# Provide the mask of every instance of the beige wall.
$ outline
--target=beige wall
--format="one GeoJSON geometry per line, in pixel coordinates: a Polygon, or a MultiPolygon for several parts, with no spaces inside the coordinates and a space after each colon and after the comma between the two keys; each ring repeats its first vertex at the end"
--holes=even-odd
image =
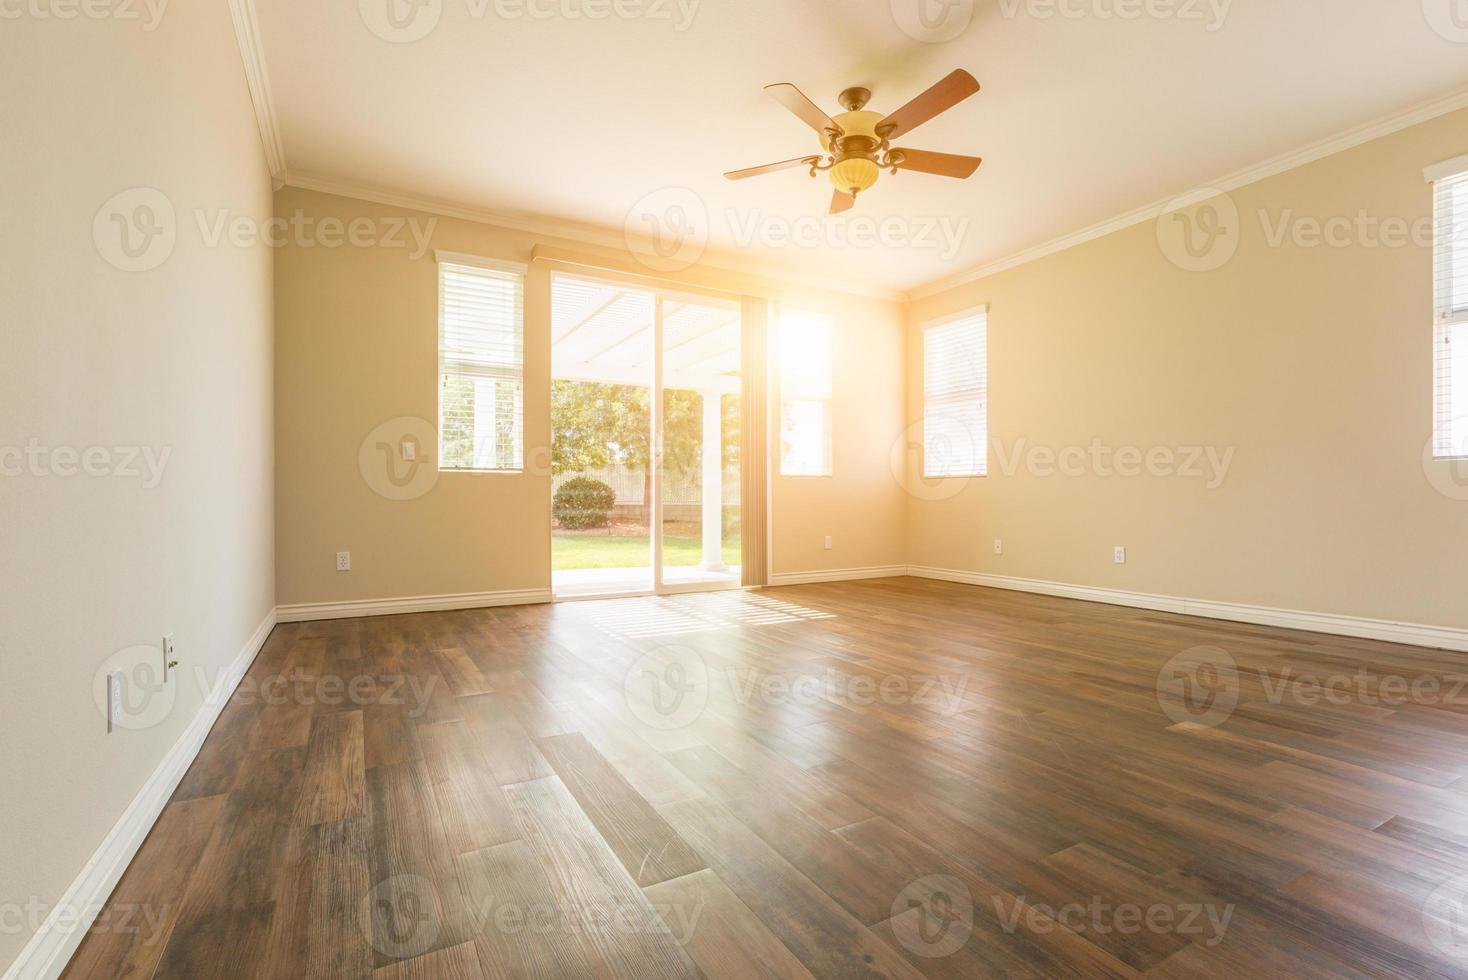
{"type": "Polygon", "coordinates": [[[193,217],[198,210],[260,221],[270,216],[270,187],[226,4],[171,4],[153,31],[143,21],[7,19],[0,68],[0,179],[4,233],[0,238],[0,453],[15,447],[91,449],[91,472],[122,468],[124,474],[82,476],[64,450],[35,474],[1,454],[9,475],[0,476],[0,605],[4,628],[0,636],[0,901],[8,912],[0,938],[0,966],[10,963],[30,938],[30,922],[58,900],[200,708],[199,672],[211,679],[240,652],[272,607],[271,259],[264,247],[207,246],[193,217]],[[184,671],[175,676],[171,710],[150,704],[151,727],[109,733],[93,697],[93,677],[133,645],[158,645],[171,630],[184,671]],[[104,213],[100,246],[93,236],[94,218],[114,194],[132,187],[155,187],[175,208],[176,239],[161,265],[149,271],[121,271],[105,259],[120,241],[104,213]],[[169,453],[157,486],[132,475],[113,446],[169,453]]]}
{"type": "Polygon", "coordinates": [[[1283,218],[1395,219],[1399,228],[1430,215],[1432,201],[1423,166],[1468,152],[1468,113],[1457,113],[1232,192],[1244,229],[1236,255],[1214,271],[1186,271],[1169,261],[1150,222],[914,303],[909,310],[908,418],[920,418],[922,322],[988,302],[991,445],[1089,446],[1096,437],[1111,448],[1200,445],[1235,453],[1224,483],[1211,491],[1195,478],[1037,475],[1023,466],[1007,477],[991,447],[989,477],[950,487],[924,487],[908,500],[909,560],[911,564],[1168,595],[1459,627],[1468,626],[1462,583],[1468,544],[1468,504],[1435,491],[1428,474],[1447,478],[1447,464],[1421,461],[1431,424],[1431,254],[1419,245],[1373,247],[1365,236],[1349,247],[1303,247],[1292,232],[1278,248],[1269,240],[1283,218]],[[1127,565],[1111,563],[1115,545],[1128,547],[1127,565]],[[936,502],[920,496],[950,490],[956,495],[936,502]],[[991,553],[995,537],[1004,539],[1003,557],[991,553]]]}
{"type": "MultiPolygon", "coordinates": [[[[528,468],[522,475],[443,473],[420,495],[398,501],[381,493],[380,468],[359,466],[359,449],[371,431],[387,423],[391,432],[423,431],[431,453],[437,409],[437,249],[527,263],[537,245],[593,258],[632,272],[626,254],[469,221],[428,215],[332,195],[287,188],[276,193],[276,213],[281,219],[363,221],[383,230],[399,219],[431,238],[430,248],[416,257],[414,247],[286,245],[276,253],[277,580],[280,605],[549,588],[549,476],[534,464],[549,443],[549,267],[532,262],[526,284],[525,440],[528,468]],[[336,572],[333,556],[343,549],[352,553],[352,571],[336,572]]],[[[821,481],[774,480],[774,565],[777,572],[892,564],[902,561],[903,496],[887,472],[888,437],[902,419],[902,319],[899,305],[806,288],[785,293],[777,283],[696,267],[675,277],[685,282],[769,294],[779,302],[836,315],[836,477],[821,481]],[[821,547],[825,534],[833,536],[833,551],[821,547]]]]}

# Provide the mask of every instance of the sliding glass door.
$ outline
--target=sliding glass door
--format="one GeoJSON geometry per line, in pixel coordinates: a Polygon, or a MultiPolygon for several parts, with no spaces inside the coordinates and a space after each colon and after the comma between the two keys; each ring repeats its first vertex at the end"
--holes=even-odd
{"type": "Polygon", "coordinates": [[[615,282],[558,274],[552,280],[552,564],[554,593],[561,598],[731,587],[739,585],[739,475],[740,309],[736,303],[661,292],[615,282]]]}

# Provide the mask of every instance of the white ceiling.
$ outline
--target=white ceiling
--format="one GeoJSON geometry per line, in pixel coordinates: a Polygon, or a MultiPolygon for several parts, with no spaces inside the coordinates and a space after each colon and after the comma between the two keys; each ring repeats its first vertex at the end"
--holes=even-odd
{"type": "Polygon", "coordinates": [[[630,215],[684,187],[685,212],[708,229],[708,262],[775,267],[792,278],[835,280],[856,288],[905,290],[988,263],[1468,85],[1468,30],[1452,41],[1451,0],[982,0],[741,0],[415,0],[304,3],[297,0],[255,0],[264,56],[289,174],[331,178],[512,215],[562,219],[622,232],[630,215]],[[901,141],[917,148],[982,155],[986,163],[965,182],[911,173],[887,175],[846,215],[824,222],[831,186],[798,168],[734,184],[721,172],[815,152],[813,133],[761,91],[768,82],[792,81],[832,114],[838,90],[854,84],[873,89],[872,109],[889,112],[957,66],[973,72],[984,91],[901,141]],[[915,24],[918,2],[964,28],[944,44],[915,40],[900,24],[915,24]],[[415,42],[391,43],[378,35],[389,3],[410,31],[433,27],[415,42]],[[851,243],[846,236],[855,219],[890,222],[887,241],[851,243]],[[1163,17],[1104,17],[1118,10],[1173,12],[1163,17]],[[806,235],[803,244],[781,244],[782,229],[806,235]]]}

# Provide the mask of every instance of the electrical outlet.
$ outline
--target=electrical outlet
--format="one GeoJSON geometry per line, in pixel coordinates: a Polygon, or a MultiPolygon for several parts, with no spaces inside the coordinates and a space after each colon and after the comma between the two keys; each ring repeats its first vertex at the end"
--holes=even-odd
{"type": "Polygon", "coordinates": [[[1113,558],[1114,563],[1119,564],[1125,564],[1127,559],[1126,556],[1126,548],[1123,546],[1114,547],[1113,558]]]}
{"type": "Polygon", "coordinates": [[[833,545],[832,540],[832,536],[828,535],[824,537],[824,550],[832,550],[833,545]]]}
{"type": "Polygon", "coordinates": [[[336,552],[336,571],[349,571],[351,568],[351,557],[350,552],[346,551],[336,552]]]}
{"type": "Polygon", "coordinates": [[[404,437],[401,443],[401,456],[404,461],[415,461],[418,457],[418,445],[415,439],[410,436],[404,437]]]}
{"type": "Polygon", "coordinates": [[[123,695],[124,683],[124,673],[118,669],[107,673],[107,732],[111,733],[117,725],[121,724],[124,712],[124,699],[123,695]]]}
{"type": "Polygon", "coordinates": [[[1001,539],[995,538],[993,546],[993,553],[996,555],[1003,555],[1003,544],[1001,539]]]}
{"type": "Polygon", "coordinates": [[[168,634],[163,637],[162,649],[163,653],[163,671],[162,676],[164,681],[167,681],[172,668],[177,666],[177,662],[174,658],[175,647],[174,646],[174,639],[172,634],[168,634]]]}

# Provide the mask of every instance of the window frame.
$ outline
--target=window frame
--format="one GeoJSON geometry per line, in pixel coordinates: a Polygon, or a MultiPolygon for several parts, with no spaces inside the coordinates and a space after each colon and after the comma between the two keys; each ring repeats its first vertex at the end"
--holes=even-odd
{"type": "Polygon", "coordinates": [[[525,417],[525,299],[528,264],[469,254],[435,250],[436,272],[436,414],[437,456],[435,463],[440,474],[458,474],[491,476],[522,475],[526,472],[525,417]],[[514,281],[516,291],[516,325],[519,359],[517,374],[506,374],[505,380],[513,380],[517,387],[515,403],[515,424],[518,428],[516,442],[518,457],[513,467],[478,467],[450,466],[445,464],[443,408],[445,378],[450,375],[467,376],[458,372],[446,371],[443,342],[443,305],[445,274],[450,269],[488,272],[514,281]]]}
{"type": "MultiPolygon", "coordinates": [[[[968,479],[983,479],[988,477],[988,459],[989,451],[988,426],[990,398],[988,344],[988,323],[989,305],[985,303],[923,323],[920,328],[922,336],[922,389],[920,410],[921,452],[919,471],[923,480],[968,479]],[[980,329],[983,333],[983,361],[982,418],[984,438],[980,453],[975,456],[977,471],[933,474],[929,470],[928,418],[930,402],[928,390],[927,345],[933,332],[973,319],[981,319],[980,329]]],[[[940,400],[940,404],[954,404],[972,399],[971,395],[940,400]]]]}
{"type": "Polygon", "coordinates": [[[775,376],[776,412],[775,427],[776,448],[774,464],[776,474],[779,478],[821,480],[834,478],[834,418],[836,317],[808,308],[791,307],[776,310],[775,376]],[[824,397],[811,397],[807,393],[788,398],[785,389],[784,364],[786,316],[824,322],[827,332],[828,385],[824,397]],[[823,472],[787,472],[785,455],[786,405],[792,403],[819,404],[822,408],[823,421],[822,441],[824,460],[823,472]]]}
{"type": "MultiPolygon", "coordinates": [[[[1468,266],[1468,214],[1458,215],[1455,210],[1448,209],[1449,233],[1445,243],[1440,223],[1443,205],[1439,202],[1444,190],[1450,195],[1460,187],[1468,187],[1468,156],[1463,156],[1428,167],[1424,175],[1432,188],[1431,203],[1433,224],[1432,273],[1432,306],[1433,310],[1431,416],[1431,458],[1438,461],[1468,460],[1468,444],[1455,447],[1453,443],[1453,419],[1444,417],[1450,414],[1454,383],[1468,387],[1468,378],[1441,377],[1443,363],[1452,359],[1440,349],[1454,332],[1468,340],[1468,300],[1457,306],[1449,306],[1453,299],[1452,290],[1444,286],[1459,265],[1468,266]],[[1448,400],[1446,407],[1441,403],[1445,393],[1448,400]]],[[[1468,419],[1461,424],[1468,429],[1468,419]]],[[[1468,277],[1468,267],[1462,273],[1468,277]]]]}

